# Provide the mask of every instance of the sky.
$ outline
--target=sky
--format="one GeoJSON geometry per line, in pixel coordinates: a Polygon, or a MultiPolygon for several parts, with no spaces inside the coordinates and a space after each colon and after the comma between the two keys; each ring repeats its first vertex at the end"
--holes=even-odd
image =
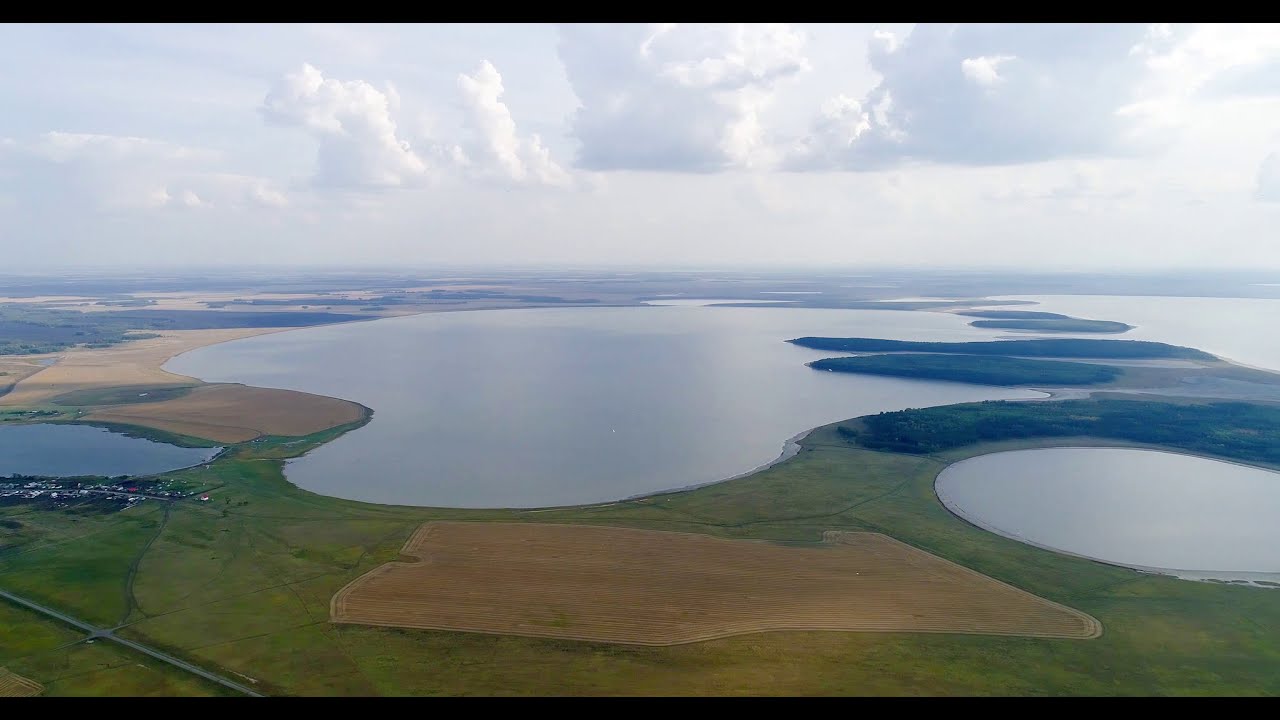
{"type": "Polygon", "coordinates": [[[944,267],[1051,270],[1280,269],[1280,24],[908,25],[778,24],[676,25],[4,25],[0,27],[0,262],[11,269],[87,266],[262,265],[416,267],[446,265],[775,268],[944,267]]]}

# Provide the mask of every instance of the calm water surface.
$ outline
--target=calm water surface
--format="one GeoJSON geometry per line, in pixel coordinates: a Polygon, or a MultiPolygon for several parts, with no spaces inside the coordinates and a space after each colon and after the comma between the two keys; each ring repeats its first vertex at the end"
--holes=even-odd
{"type": "Polygon", "coordinates": [[[0,426],[0,479],[14,474],[58,477],[138,475],[149,475],[199,464],[212,458],[220,448],[186,448],[118,434],[99,427],[75,425],[33,424],[0,426]]]}
{"type": "Polygon", "coordinates": [[[179,356],[166,365],[167,370],[204,379],[299,390],[355,400],[376,410],[371,423],[288,464],[287,476],[301,487],[324,494],[373,502],[460,507],[529,507],[600,502],[729,478],[775,459],[787,438],[820,424],[879,411],[983,400],[1042,397],[1031,391],[820,372],[805,367],[805,362],[837,354],[795,347],[782,341],[804,335],[867,336],[909,340],[985,340],[999,335],[967,326],[968,318],[939,313],[785,308],[724,308],[681,305],[666,307],[565,308],[439,313],[292,331],[225,343],[179,356]]]}
{"type": "Polygon", "coordinates": [[[1010,296],[1001,299],[1031,300],[1040,304],[1016,309],[1053,312],[1092,319],[1122,321],[1137,327],[1125,333],[1106,337],[1130,340],[1149,340],[1197,348],[1245,365],[1280,371],[1280,334],[1274,331],[1280,321],[1280,299],[1126,296],[1049,295],[1045,296],[1010,296]]]}
{"type": "Polygon", "coordinates": [[[1186,576],[1280,580],[1280,473],[1221,461],[1158,451],[1114,448],[1051,448],[994,453],[960,461],[942,472],[935,483],[939,498],[955,513],[990,531],[1036,545],[1130,567],[1167,570],[1186,576]]]}

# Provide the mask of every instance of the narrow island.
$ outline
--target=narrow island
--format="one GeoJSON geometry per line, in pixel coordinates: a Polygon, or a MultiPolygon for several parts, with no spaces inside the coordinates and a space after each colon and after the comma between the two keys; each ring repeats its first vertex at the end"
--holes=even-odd
{"type": "Polygon", "coordinates": [[[1126,372],[1121,368],[1099,364],[1044,360],[1035,360],[998,356],[954,355],[914,353],[830,358],[815,361],[807,364],[816,370],[877,375],[1000,386],[1039,385],[1068,386],[1104,384],[1115,380],[1126,372]]]}
{"type": "Polygon", "coordinates": [[[871,338],[802,337],[786,341],[799,346],[813,349],[846,352],[891,353],[895,352],[938,353],[1024,357],[1139,359],[1182,359],[1204,361],[1216,361],[1215,356],[1197,349],[1149,341],[1086,339],[1039,339],[972,342],[927,342],[892,340],[871,338]]]}
{"type": "Polygon", "coordinates": [[[1042,332],[1047,333],[1093,333],[1116,334],[1132,330],[1133,326],[1120,322],[1077,318],[1055,313],[1031,311],[1001,310],[988,311],[976,310],[955,313],[962,316],[982,318],[968,323],[973,327],[992,329],[1003,329],[1042,332]]]}

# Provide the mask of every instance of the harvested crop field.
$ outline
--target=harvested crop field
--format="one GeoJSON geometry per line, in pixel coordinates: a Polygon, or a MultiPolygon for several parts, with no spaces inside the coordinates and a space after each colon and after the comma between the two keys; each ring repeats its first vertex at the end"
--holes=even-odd
{"type": "Polygon", "coordinates": [[[341,589],[330,602],[333,622],[544,637],[641,645],[673,645],[765,631],[800,630],[955,633],[1089,639],[1101,635],[1101,625],[1091,616],[1031,594],[877,533],[827,532],[822,544],[802,545],[722,539],[702,535],[611,527],[500,523],[431,522],[419,528],[401,551],[420,562],[383,564],[341,589]]]}
{"type": "Polygon", "coordinates": [[[19,381],[44,369],[42,365],[32,359],[20,359],[12,357],[0,357],[0,397],[10,391],[19,381]]]}
{"type": "Polygon", "coordinates": [[[302,436],[357,421],[364,417],[365,409],[358,404],[335,398],[287,390],[253,387],[236,384],[211,384],[195,388],[183,396],[163,401],[109,407],[86,414],[84,420],[138,425],[220,442],[243,442],[263,435],[302,436]]]}
{"type": "Polygon", "coordinates": [[[40,695],[44,689],[39,683],[13,673],[4,668],[0,668],[0,697],[26,697],[40,695]]]}
{"type": "Polygon", "coordinates": [[[277,328],[237,328],[229,329],[167,331],[154,338],[136,340],[107,348],[77,348],[61,353],[56,364],[43,368],[18,383],[9,394],[0,399],[0,405],[15,406],[35,406],[47,403],[53,398],[77,391],[124,386],[192,385],[200,381],[164,371],[161,366],[170,358],[195,348],[241,338],[281,331],[277,328]]]}

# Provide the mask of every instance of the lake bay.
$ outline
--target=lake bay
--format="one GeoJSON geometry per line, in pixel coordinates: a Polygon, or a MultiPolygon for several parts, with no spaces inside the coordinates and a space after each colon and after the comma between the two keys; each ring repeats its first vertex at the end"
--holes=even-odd
{"type": "Polygon", "coordinates": [[[371,423],[287,464],[287,477],[302,488],[328,495],[380,503],[459,507],[532,507],[603,502],[726,479],[776,459],[787,438],[818,425],[873,412],[982,400],[1043,397],[1031,391],[814,371],[805,362],[840,354],[810,350],[783,342],[804,335],[881,337],[908,340],[988,340],[1002,335],[969,327],[967,318],[943,313],[785,308],[724,308],[682,305],[665,307],[559,308],[437,313],[276,333],[204,348],[176,357],[165,366],[170,371],[207,380],[291,389],[350,399],[375,409],[371,423]]]}

